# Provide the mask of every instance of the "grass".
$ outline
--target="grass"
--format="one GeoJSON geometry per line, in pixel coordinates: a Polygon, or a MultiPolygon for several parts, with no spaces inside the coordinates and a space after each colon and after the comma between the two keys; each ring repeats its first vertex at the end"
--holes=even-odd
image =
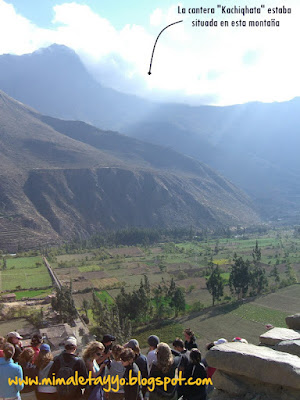
{"type": "Polygon", "coordinates": [[[49,287],[49,289],[31,290],[21,291],[15,292],[17,301],[18,300],[20,300],[23,298],[43,297],[44,297],[48,296],[47,295],[52,293],[52,288],[50,289],[49,287]]]}
{"type": "Polygon", "coordinates": [[[146,328],[145,330],[133,333],[134,338],[135,338],[139,341],[140,347],[144,349],[148,347],[147,340],[149,336],[154,334],[158,336],[161,342],[165,342],[171,344],[175,338],[182,336],[184,327],[180,323],[176,322],[172,322],[164,325],[159,328],[152,327],[154,328],[146,328]]]}
{"type": "Polygon", "coordinates": [[[10,290],[15,290],[18,286],[22,289],[39,288],[48,287],[52,285],[51,279],[47,269],[42,262],[42,258],[38,256],[39,257],[29,257],[11,258],[7,259],[7,269],[0,272],[1,276],[1,291],[10,290]],[[41,263],[41,265],[36,266],[36,263],[41,263]]]}
{"type": "Polygon", "coordinates": [[[109,294],[106,290],[102,290],[104,291],[96,292],[95,291],[96,296],[103,302],[105,302],[105,301],[110,305],[114,303],[114,300],[109,294]]]}
{"type": "Polygon", "coordinates": [[[265,324],[271,324],[278,327],[286,327],[285,321],[285,317],[289,315],[289,313],[274,309],[268,308],[251,303],[245,304],[233,311],[234,314],[244,319],[255,322],[259,322],[265,324]]]}

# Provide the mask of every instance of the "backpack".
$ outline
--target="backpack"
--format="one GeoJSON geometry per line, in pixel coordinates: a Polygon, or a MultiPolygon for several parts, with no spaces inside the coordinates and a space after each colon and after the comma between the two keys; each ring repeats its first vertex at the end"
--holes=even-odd
{"type": "MultiPolygon", "coordinates": [[[[65,383],[70,377],[74,377],[74,369],[75,365],[79,358],[78,357],[74,357],[74,358],[71,362],[67,363],[64,360],[63,354],[59,355],[60,366],[59,370],[56,376],[56,379],[64,379],[65,383]]],[[[64,396],[68,397],[72,395],[76,392],[77,386],[76,386],[72,384],[67,385],[63,384],[59,384],[58,386],[57,384],[57,391],[59,395],[60,396],[64,396]]]]}

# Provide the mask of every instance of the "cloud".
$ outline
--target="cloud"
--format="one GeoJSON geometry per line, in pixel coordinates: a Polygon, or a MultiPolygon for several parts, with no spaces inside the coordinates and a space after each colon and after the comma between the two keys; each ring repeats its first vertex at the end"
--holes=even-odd
{"type": "MultiPolygon", "coordinates": [[[[280,28],[206,28],[192,27],[192,21],[196,19],[217,20],[219,24],[221,19],[236,20],[263,19],[255,16],[208,14],[177,14],[178,3],[170,7],[155,8],[149,17],[149,26],[127,24],[121,29],[117,30],[109,21],[93,11],[89,6],[74,2],[53,6],[54,16],[51,29],[44,29],[35,25],[14,10],[13,6],[0,0],[0,53],[8,53],[23,54],[54,43],[67,45],[78,53],[87,67],[101,83],[121,91],[132,93],[155,99],[166,99],[174,101],[184,101],[196,104],[207,102],[223,105],[256,100],[266,101],[285,100],[300,94],[300,82],[298,75],[300,60],[295,47],[295,41],[300,32],[297,16],[300,6],[295,0],[290,0],[292,15],[265,15],[266,19],[274,18],[280,21],[280,28]],[[183,18],[183,23],[172,26],[164,31],[158,41],[154,56],[151,77],[147,75],[152,49],[158,33],[169,24],[183,18]]],[[[217,1],[203,0],[200,6],[217,8],[217,1]]],[[[271,7],[280,6],[279,0],[274,0],[271,7]]],[[[261,5],[259,1],[253,1],[252,7],[261,5]]]]}

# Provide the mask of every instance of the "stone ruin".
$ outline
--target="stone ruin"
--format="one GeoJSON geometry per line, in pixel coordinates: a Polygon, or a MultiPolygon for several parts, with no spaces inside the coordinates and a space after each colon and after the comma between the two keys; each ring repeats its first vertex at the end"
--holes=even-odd
{"type": "Polygon", "coordinates": [[[260,345],[245,344],[237,342],[220,344],[215,346],[207,353],[206,358],[208,365],[217,369],[212,378],[213,383],[215,388],[208,399],[222,400],[300,400],[300,313],[286,318],[286,323],[289,328],[273,328],[260,336],[260,345]]]}

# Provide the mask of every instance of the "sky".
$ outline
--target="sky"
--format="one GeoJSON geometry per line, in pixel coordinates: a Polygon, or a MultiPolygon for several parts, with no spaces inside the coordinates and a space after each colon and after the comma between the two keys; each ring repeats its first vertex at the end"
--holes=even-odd
{"type": "Polygon", "coordinates": [[[268,102],[289,100],[300,95],[300,58],[298,52],[298,39],[300,35],[300,0],[245,0],[191,0],[176,2],[169,0],[140,1],[136,0],[73,0],[0,0],[0,54],[10,53],[19,55],[32,52],[41,47],[46,47],[54,43],[63,44],[75,50],[87,68],[102,85],[157,101],[179,102],[194,105],[206,104],[217,105],[228,105],[256,101],[268,102]],[[269,21],[273,18],[280,23],[280,27],[249,27],[249,21],[269,21]],[[152,63],[152,75],[148,75],[151,55],[156,38],[166,26],[180,20],[184,21],[166,29],[158,39],[152,63]],[[254,7],[262,12],[257,14],[225,13],[234,6],[254,11],[254,7]],[[283,7],[292,9],[290,14],[268,14],[268,8],[283,7]],[[213,9],[215,13],[189,13],[189,9],[202,7],[213,9]],[[213,21],[217,26],[192,26],[193,21],[213,21]],[[231,26],[232,21],[245,21],[246,27],[231,26]],[[228,21],[228,27],[221,27],[221,21],[228,21]],[[218,4],[225,7],[224,15],[218,4]]]}

